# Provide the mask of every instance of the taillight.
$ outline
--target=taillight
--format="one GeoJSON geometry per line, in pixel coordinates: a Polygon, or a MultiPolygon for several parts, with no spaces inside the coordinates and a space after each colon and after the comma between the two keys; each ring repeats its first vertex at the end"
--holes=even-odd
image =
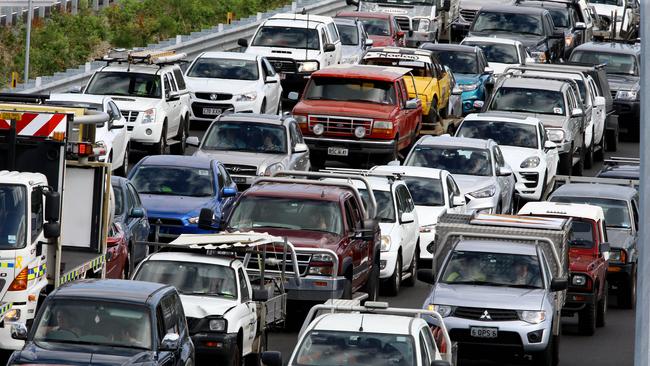
{"type": "Polygon", "coordinates": [[[22,291],[27,289],[28,277],[28,270],[29,269],[25,268],[24,269],[19,272],[19,273],[12,282],[9,288],[8,287],[8,291],[22,291]]]}

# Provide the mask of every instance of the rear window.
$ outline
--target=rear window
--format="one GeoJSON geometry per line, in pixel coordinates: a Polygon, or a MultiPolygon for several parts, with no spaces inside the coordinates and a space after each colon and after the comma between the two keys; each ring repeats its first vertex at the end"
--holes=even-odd
{"type": "Polygon", "coordinates": [[[543,28],[541,18],[533,15],[497,12],[480,12],[471,28],[475,32],[504,32],[537,35],[543,35],[543,28]]]}

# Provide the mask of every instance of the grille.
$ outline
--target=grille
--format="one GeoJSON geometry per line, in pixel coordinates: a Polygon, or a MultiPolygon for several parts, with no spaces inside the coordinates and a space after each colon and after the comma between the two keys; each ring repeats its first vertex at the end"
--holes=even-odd
{"type": "Polygon", "coordinates": [[[466,21],[471,23],[472,22],[473,22],[477,12],[477,10],[463,9],[461,9],[460,12],[461,17],[466,21]]]}
{"type": "Polygon", "coordinates": [[[135,122],[139,114],[139,112],[135,111],[130,111],[122,110],[121,112],[124,117],[126,120],[126,122],[133,123],[135,122]]]}
{"type": "Polygon", "coordinates": [[[253,166],[244,165],[228,164],[224,164],[225,167],[229,174],[234,175],[242,175],[253,176],[257,175],[257,167],[253,166]]]}
{"type": "MultiPolygon", "coordinates": [[[[266,251],[266,259],[276,259],[277,265],[267,261],[265,271],[272,272],[278,272],[282,271],[282,259],[285,254],[281,252],[266,251]]],[[[311,254],[301,253],[297,252],[296,256],[298,264],[298,268],[301,276],[306,275],[310,260],[311,260],[311,254]]],[[[293,268],[289,254],[286,257],[286,262],[285,273],[293,273],[293,268]]],[[[254,269],[258,269],[258,263],[252,255],[247,268],[254,269]]],[[[237,254],[237,256],[240,260],[244,260],[244,255],[237,254]]]]}
{"type": "Polygon", "coordinates": [[[520,173],[524,181],[523,184],[524,182],[525,187],[530,188],[534,188],[537,186],[539,178],[539,174],[537,173],[520,173]]]}
{"type": "Polygon", "coordinates": [[[522,340],[518,333],[498,330],[498,337],[494,338],[482,338],[472,337],[469,329],[453,329],[449,332],[452,342],[464,343],[485,344],[497,344],[501,346],[522,346],[522,340]]]}
{"type": "Polygon", "coordinates": [[[407,31],[410,29],[411,29],[410,19],[407,17],[395,17],[396,20],[399,26],[402,31],[407,31]]]}
{"type": "Polygon", "coordinates": [[[266,58],[273,66],[276,72],[287,73],[297,73],[298,67],[296,61],[291,59],[275,58],[266,58]]]}
{"type": "Polygon", "coordinates": [[[618,91],[616,90],[610,90],[611,95],[613,99],[615,99],[618,91]]]}
{"type": "Polygon", "coordinates": [[[219,115],[207,114],[203,114],[203,108],[210,108],[221,109],[222,113],[227,110],[230,109],[234,110],[234,106],[230,104],[218,104],[196,103],[192,103],[192,110],[195,117],[212,119],[217,117],[219,115]]]}
{"type": "Polygon", "coordinates": [[[323,124],[326,132],[338,134],[353,135],[355,128],[360,126],[365,128],[366,132],[366,135],[370,134],[372,126],[372,119],[332,116],[309,115],[308,120],[308,125],[310,130],[312,130],[314,125],[319,123],[323,124]]]}
{"type": "Polygon", "coordinates": [[[224,93],[195,93],[196,98],[200,99],[218,101],[228,100],[232,99],[233,95],[232,94],[224,93]]]}
{"type": "Polygon", "coordinates": [[[182,220],[178,219],[166,218],[151,218],[151,216],[148,220],[151,225],[172,226],[183,226],[183,224],[182,220]]]}
{"type": "Polygon", "coordinates": [[[127,130],[129,131],[133,131],[134,127],[135,126],[127,126],[127,130]]]}
{"type": "Polygon", "coordinates": [[[519,320],[519,318],[516,311],[512,310],[503,310],[491,309],[479,308],[463,307],[459,307],[454,310],[454,316],[456,317],[470,319],[474,320],[495,321],[506,321],[519,320]],[[491,318],[492,319],[480,319],[485,314],[486,310],[491,318]]]}

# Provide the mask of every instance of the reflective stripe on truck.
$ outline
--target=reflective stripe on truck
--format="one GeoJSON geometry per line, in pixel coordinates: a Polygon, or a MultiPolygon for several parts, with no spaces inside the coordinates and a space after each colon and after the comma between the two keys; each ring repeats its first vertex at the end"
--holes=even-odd
{"type": "Polygon", "coordinates": [[[84,275],[87,271],[92,269],[94,271],[101,270],[106,260],[105,254],[103,254],[87,262],[68,272],[63,274],[59,277],[58,286],[60,286],[68,282],[78,279],[84,275]]]}

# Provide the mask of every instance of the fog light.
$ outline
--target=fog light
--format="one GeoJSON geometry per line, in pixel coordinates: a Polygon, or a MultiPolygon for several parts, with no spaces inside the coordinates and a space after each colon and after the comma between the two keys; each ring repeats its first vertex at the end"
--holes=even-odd
{"type": "Polygon", "coordinates": [[[4,318],[9,321],[16,321],[20,319],[21,313],[20,309],[11,309],[6,313],[4,318]]]}
{"type": "Polygon", "coordinates": [[[366,133],[366,131],[365,127],[361,126],[359,126],[355,128],[354,133],[355,137],[359,138],[360,139],[364,137],[366,133]]]}
{"type": "Polygon", "coordinates": [[[317,123],[319,124],[314,125],[312,130],[314,134],[319,136],[323,134],[324,132],[324,128],[323,124],[317,123]]]}
{"type": "Polygon", "coordinates": [[[542,330],[538,330],[527,334],[527,338],[530,344],[531,343],[540,343],[542,340],[543,332],[543,328],[542,330]]]}
{"type": "Polygon", "coordinates": [[[148,135],[151,135],[153,131],[150,129],[146,129],[145,133],[148,135]]]}
{"type": "Polygon", "coordinates": [[[387,261],[385,260],[380,260],[380,269],[382,270],[386,268],[387,261]]]}

